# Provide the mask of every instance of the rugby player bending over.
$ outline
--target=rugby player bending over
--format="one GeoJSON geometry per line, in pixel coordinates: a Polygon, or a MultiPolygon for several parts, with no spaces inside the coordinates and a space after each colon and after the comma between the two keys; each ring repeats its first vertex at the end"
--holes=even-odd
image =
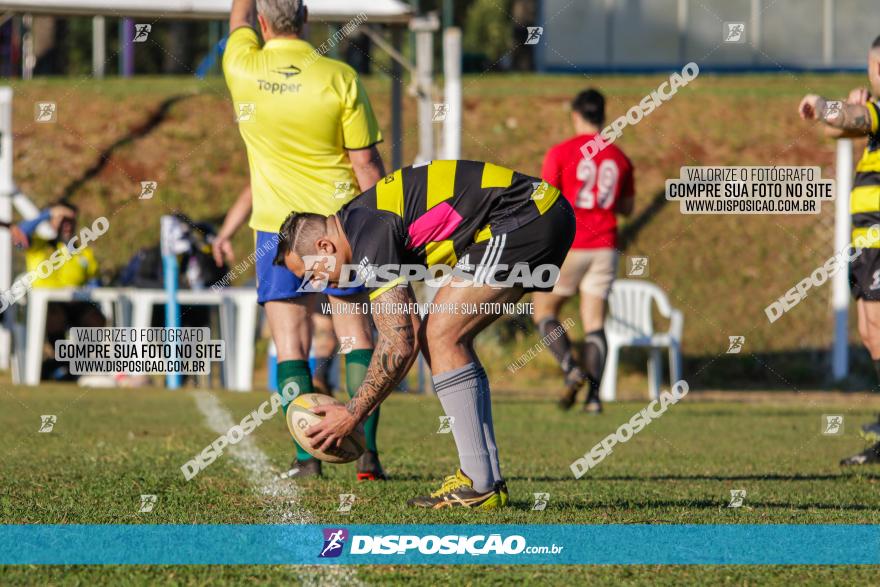
{"type": "Polygon", "coordinates": [[[306,432],[316,447],[337,445],[376,409],[408,371],[421,349],[432,371],[434,388],[446,414],[453,417],[452,431],[460,459],[460,469],[431,494],[409,500],[409,505],[426,508],[467,507],[490,509],[506,506],[510,498],[501,473],[494,433],[488,380],[474,349],[474,337],[499,317],[493,313],[447,312],[429,313],[421,322],[415,312],[400,311],[416,302],[411,287],[400,274],[403,265],[458,267],[460,272],[438,290],[433,302],[436,307],[459,308],[516,302],[525,292],[551,288],[523,278],[513,285],[509,277],[546,265],[559,269],[575,235],[575,218],[571,206],[556,188],[545,182],[490,163],[470,161],[435,161],[394,171],[333,215],[293,212],[282,225],[275,263],[286,267],[300,278],[337,285],[347,265],[355,263],[371,292],[373,316],[379,335],[366,377],[354,397],[344,406],[324,406],[313,410],[325,418],[306,432]],[[390,267],[398,268],[398,277],[378,279],[390,267]]]}

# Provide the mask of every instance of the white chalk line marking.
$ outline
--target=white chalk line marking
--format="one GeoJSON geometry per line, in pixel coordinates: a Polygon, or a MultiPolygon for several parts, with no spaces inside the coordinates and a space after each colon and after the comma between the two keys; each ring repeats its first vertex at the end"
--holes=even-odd
{"type": "MultiPolygon", "coordinates": [[[[269,524],[314,524],[319,523],[315,516],[299,504],[300,489],[293,480],[281,480],[274,472],[268,457],[257,445],[251,436],[245,436],[240,442],[225,449],[246,472],[251,483],[259,493],[271,498],[272,504],[269,510],[269,524]]],[[[356,577],[354,569],[345,566],[299,565],[304,574],[299,577],[304,585],[363,585],[356,577]]],[[[214,394],[202,390],[194,393],[197,406],[203,415],[209,428],[219,435],[225,434],[236,424],[231,414],[214,394]]],[[[316,554],[321,545],[316,544],[316,554]]]]}

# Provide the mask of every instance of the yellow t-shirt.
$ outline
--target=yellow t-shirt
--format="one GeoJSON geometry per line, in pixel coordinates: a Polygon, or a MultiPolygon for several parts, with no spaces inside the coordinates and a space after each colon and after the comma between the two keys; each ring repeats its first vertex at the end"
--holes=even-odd
{"type": "Polygon", "coordinates": [[[37,237],[32,237],[32,243],[25,253],[26,268],[28,272],[34,271],[38,273],[38,277],[33,281],[33,288],[49,288],[82,287],[98,275],[98,264],[91,249],[86,247],[72,255],[64,242],[53,243],[43,240],[37,237]],[[41,272],[36,270],[43,261],[47,262],[41,272]],[[52,254],[60,250],[59,256],[52,260],[52,254]],[[44,274],[51,273],[45,278],[39,277],[40,273],[44,274]],[[57,267],[53,272],[51,267],[57,267]]]}
{"type": "Polygon", "coordinates": [[[367,96],[354,70],[345,64],[319,55],[310,43],[297,39],[270,39],[261,49],[256,32],[248,27],[241,27],[230,33],[223,57],[223,70],[232,97],[240,132],[247,147],[253,195],[253,210],[249,226],[260,231],[275,232],[291,210],[331,215],[360,192],[346,151],[367,148],[381,141],[382,136],[367,96]]]}

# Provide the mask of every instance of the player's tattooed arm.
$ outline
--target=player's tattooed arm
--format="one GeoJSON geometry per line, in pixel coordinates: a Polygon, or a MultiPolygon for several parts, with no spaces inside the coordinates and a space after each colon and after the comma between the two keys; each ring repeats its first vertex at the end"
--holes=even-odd
{"type": "Polygon", "coordinates": [[[871,118],[868,105],[841,101],[829,100],[817,95],[808,95],[800,102],[799,109],[800,116],[807,120],[819,120],[825,123],[828,127],[836,129],[849,136],[863,136],[871,133],[871,118]]]}
{"type": "Polygon", "coordinates": [[[417,356],[418,346],[416,336],[418,318],[407,310],[413,307],[415,300],[411,287],[395,287],[377,297],[374,301],[373,319],[379,334],[372,358],[363,382],[355,395],[346,405],[350,414],[360,421],[366,418],[391,392],[406,374],[417,356]]]}
{"type": "Polygon", "coordinates": [[[871,132],[871,117],[867,106],[858,104],[850,104],[838,101],[830,101],[826,103],[821,115],[824,122],[831,127],[867,135],[871,132]]]}

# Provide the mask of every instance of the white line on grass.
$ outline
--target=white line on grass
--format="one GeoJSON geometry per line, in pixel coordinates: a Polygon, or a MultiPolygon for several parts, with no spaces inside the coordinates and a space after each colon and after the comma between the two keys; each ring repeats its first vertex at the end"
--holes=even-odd
{"type": "MultiPolygon", "coordinates": [[[[269,458],[257,445],[252,437],[246,436],[239,442],[225,449],[246,471],[252,485],[262,494],[273,498],[269,514],[269,524],[313,524],[318,522],[314,515],[299,504],[299,487],[291,480],[280,480],[273,471],[269,458]]],[[[213,394],[203,391],[199,391],[194,394],[197,406],[204,416],[208,427],[218,434],[226,434],[228,430],[237,424],[230,413],[213,394]]],[[[341,566],[309,566],[304,569],[308,574],[300,578],[304,585],[325,585],[329,584],[352,585],[361,585],[352,568],[341,566]]]]}

